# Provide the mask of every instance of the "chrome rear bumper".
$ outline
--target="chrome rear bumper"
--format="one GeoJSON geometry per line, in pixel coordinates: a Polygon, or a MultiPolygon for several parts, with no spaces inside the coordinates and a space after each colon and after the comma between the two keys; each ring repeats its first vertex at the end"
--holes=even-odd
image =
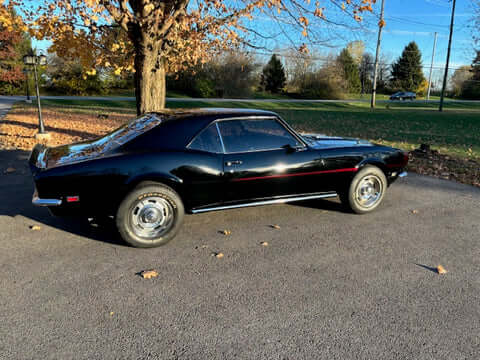
{"type": "Polygon", "coordinates": [[[43,199],[39,198],[37,192],[35,191],[32,198],[32,204],[36,206],[59,206],[62,204],[62,200],[60,199],[43,199]]]}

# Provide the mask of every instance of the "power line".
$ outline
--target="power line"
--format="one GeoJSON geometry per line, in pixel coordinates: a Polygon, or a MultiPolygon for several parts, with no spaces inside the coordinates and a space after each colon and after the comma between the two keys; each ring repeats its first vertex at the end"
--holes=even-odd
{"type": "MultiPolygon", "coordinates": [[[[280,51],[267,51],[263,52],[259,51],[248,51],[249,54],[268,56],[275,54],[280,57],[294,59],[299,59],[315,61],[322,63],[328,64],[334,62],[334,59],[330,60],[323,57],[309,56],[307,55],[303,56],[299,55],[299,56],[294,55],[284,54],[280,51]]],[[[445,69],[445,66],[437,66],[430,64],[420,64],[420,67],[424,68],[428,68],[432,67],[432,69],[439,70],[445,69]]],[[[470,71],[467,69],[462,68],[464,67],[468,67],[472,64],[462,64],[457,67],[449,67],[449,71],[451,70],[455,70],[470,71]]],[[[391,63],[379,62],[379,65],[391,66],[395,63],[391,63]]],[[[366,63],[369,65],[373,65],[375,63],[366,63]]]]}
{"type": "Polygon", "coordinates": [[[391,16],[387,17],[386,18],[386,19],[394,21],[408,23],[426,26],[441,28],[445,30],[448,28],[448,25],[443,25],[426,23],[413,20],[411,20],[399,17],[391,16]]]}

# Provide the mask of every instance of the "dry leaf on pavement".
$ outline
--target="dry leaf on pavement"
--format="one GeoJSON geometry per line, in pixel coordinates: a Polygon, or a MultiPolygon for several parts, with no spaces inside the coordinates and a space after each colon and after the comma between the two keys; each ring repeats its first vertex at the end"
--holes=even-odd
{"type": "Polygon", "coordinates": [[[269,226],[272,228],[275,229],[280,229],[281,227],[279,225],[275,224],[269,226]]]}
{"type": "Polygon", "coordinates": [[[411,211],[413,215],[414,214],[418,214],[418,210],[415,209],[411,211]]]}
{"type": "Polygon", "coordinates": [[[42,228],[38,225],[31,225],[30,228],[31,230],[35,230],[36,231],[41,229],[42,228]]]}
{"type": "Polygon", "coordinates": [[[267,242],[262,242],[260,243],[262,246],[266,246],[265,247],[269,245],[269,243],[267,242]]]}
{"type": "Polygon", "coordinates": [[[438,265],[437,268],[437,270],[438,274],[442,275],[447,273],[447,271],[442,265],[438,265]]]}
{"type": "Polygon", "coordinates": [[[110,316],[113,316],[114,314],[114,312],[112,310],[110,313],[110,316]]]}
{"type": "Polygon", "coordinates": [[[231,231],[229,230],[222,230],[221,232],[222,234],[227,236],[230,235],[231,235],[231,231]]]}
{"type": "Polygon", "coordinates": [[[218,253],[212,253],[212,256],[214,256],[219,259],[224,257],[224,254],[220,252],[218,253]]]}
{"type": "Polygon", "coordinates": [[[144,270],[146,271],[142,271],[140,274],[143,278],[148,279],[153,278],[158,276],[158,272],[154,270],[144,270]]]}

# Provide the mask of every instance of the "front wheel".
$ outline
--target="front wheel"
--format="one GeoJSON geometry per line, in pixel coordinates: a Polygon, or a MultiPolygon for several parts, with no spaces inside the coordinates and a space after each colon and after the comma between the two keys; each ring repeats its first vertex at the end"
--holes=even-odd
{"type": "Polygon", "coordinates": [[[135,247],[149,248],[163,245],[172,240],[178,231],[183,220],[184,212],[184,207],[180,197],[175,191],[165,185],[154,183],[145,183],[138,186],[124,198],[118,209],[116,217],[116,224],[120,234],[125,241],[135,247]]]}
{"type": "Polygon", "coordinates": [[[345,206],[357,214],[364,214],[373,211],[379,206],[383,199],[387,188],[387,180],[382,170],[374,166],[366,166],[357,173],[346,192],[340,193],[340,199],[345,206]]]}

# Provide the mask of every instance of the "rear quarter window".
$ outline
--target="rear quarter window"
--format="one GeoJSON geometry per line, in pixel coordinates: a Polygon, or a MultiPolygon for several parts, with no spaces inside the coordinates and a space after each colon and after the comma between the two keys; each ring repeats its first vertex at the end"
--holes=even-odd
{"type": "Polygon", "coordinates": [[[215,123],[213,123],[203,130],[193,139],[188,147],[189,149],[203,151],[213,153],[220,153],[223,151],[220,138],[218,132],[217,127],[215,123]]]}

